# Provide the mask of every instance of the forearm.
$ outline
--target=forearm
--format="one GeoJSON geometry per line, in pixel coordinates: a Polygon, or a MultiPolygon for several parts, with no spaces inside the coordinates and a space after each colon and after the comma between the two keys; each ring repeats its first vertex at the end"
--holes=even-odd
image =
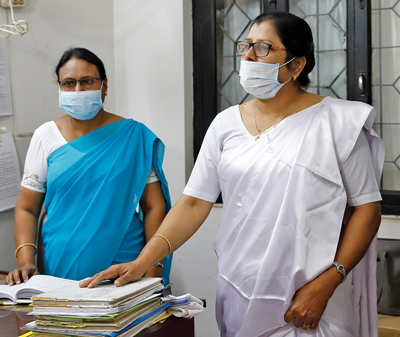
{"type": "MultiPolygon", "coordinates": [[[[37,217],[31,213],[27,211],[19,209],[16,209],[15,213],[14,230],[14,234],[16,247],[26,243],[35,243],[36,237],[37,217]]],[[[35,248],[32,246],[24,246],[19,250],[17,255],[18,259],[18,266],[21,267],[26,264],[35,264],[35,248]]]]}
{"type": "Polygon", "coordinates": [[[366,253],[379,228],[381,217],[380,206],[379,202],[371,203],[356,207],[352,216],[349,222],[345,227],[341,236],[335,258],[335,260],[344,266],[347,273],[349,272],[359,263],[366,253]]]}
{"type": "Polygon", "coordinates": [[[178,248],[194,234],[207,217],[212,207],[213,203],[183,195],[169,212],[156,233],[162,236],[153,236],[142,250],[138,258],[134,261],[127,263],[112,266],[106,270],[95,275],[91,278],[80,282],[80,287],[94,287],[105,279],[115,279],[115,286],[121,286],[129,282],[137,280],[156,263],[178,248]]]}
{"type": "MultiPolygon", "coordinates": [[[[335,261],[343,265],[347,274],[359,263],[366,253],[379,228],[381,219],[380,206],[378,202],[375,202],[355,207],[353,214],[349,222],[344,228],[341,234],[335,257],[335,261]]],[[[320,275],[317,279],[326,285],[328,290],[330,288],[332,293],[341,282],[342,280],[342,275],[336,271],[336,267],[332,266],[320,275]]]]}
{"type": "MultiPolygon", "coordinates": [[[[354,207],[354,212],[349,222],[342,231],[335,258],[335,260],[343,265],[348,273],[359,263],[367,251],[379,227],[380,221],[380,210],[379,203],[371,203],[360,206],[354,207]]],[[[312,329],[316,328],[329,300],[342,281],[342,275],[336,271],[336,267],[332,266],[312,281],[306,284],[296,292],[293,303],[285,316],[285,321],[288,323],[295,319],[294,324],[298,329],[304,325],[312,329]]]]}
{"type": "Polygon", "coordinates": [[[145,214],[144,219],[145,236],[146,242],[147,243],[153,236],[156,233],[165,217],[165,207],[161,208],[162,207],[158,208],[155,208],[151,209],[145,214]]]}
{"type": "Polygon", "coordinates": [[[213,203],[197,199],[184,195],[183,195],[174,206],[167,215],[156,233],[161,235],[169,241],[171,245],[171,251],[169,250],[169,246],[166,240],[158,236],[153,236],[148,242],[137,259],[137,262],[144,271],[177,249],[195,233],[207,217],[212,207],[213,203]]]}
{"type": "MultiPolygon", "coordinates": [[[[151,239],[158,229],[163,220],[165,216],[165,203],[164,203],[152,208],[147,211],[144,217],[144,221],[145,235],[146,243],[151,239]]],[[[161,264],[156,267],[152,267],[146,271],[146,277],[156,277],[162,276],[163,260],[156,261],[161,264]]]]}

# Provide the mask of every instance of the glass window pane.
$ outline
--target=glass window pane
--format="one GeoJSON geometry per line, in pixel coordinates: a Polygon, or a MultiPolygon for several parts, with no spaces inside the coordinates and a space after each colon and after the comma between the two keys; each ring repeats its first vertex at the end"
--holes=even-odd
{"type": "Polygon", "coordinates": [[[237,57],[235,51],[235,41],[242,40],[247,36],[250,26],[252,20],[260,14],[261,4],[261,0],[216,0],[217,36],[217,107],[219,112],[232,105],[239,104],[250,98],[249,95],[244,91],[240,84],[238,75],[240,64],[240,57],[237,57]]]}
{"type": "Polygon", "coordinates": [[[347,70],[346,49],[347,45],[346,36],[347,31],[346,22],[347,13],[345,0],[289,0],[289,12],[305,19],[312,29],[315,47],[316,65],[314,69],[310,74],[311,84],[308,90],[313,93],[317,93],[323,96],[330,96],[345,99],[347,98],[347,70]]]}
{"type": "Polygon", "coordinates": [[[383,139],[385,143],[385,161],[382,182],[382,189],[387,190],[400,190],[400,36],[398,33],[400,30],[400,2],[397,0],[372,0],[372,11],[371,15],[372,21],[372,79],[373,83],[372,92],[372,103],[377,109],[377,116],[374,127],[383,139]]]}

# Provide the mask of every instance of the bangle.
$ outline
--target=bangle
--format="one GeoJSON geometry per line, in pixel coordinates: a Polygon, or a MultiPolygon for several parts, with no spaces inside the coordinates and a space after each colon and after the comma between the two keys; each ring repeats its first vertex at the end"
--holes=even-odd
{"type": "Polygon", "coordinates": [[[35,248],[35,255],[37,251],[37,246],[35,244],[31,243],[24,243],[26,244],[21,244],[20,247],[19,245],[15,251],[15,258],[18,259],[17,255],[20,249],[26,246],[31,246],[35,248]]]}
{"type": "Polygon", "coordinates": [[[167,243],[169,247],[169,250],[168,255],[170,254],[172,249],[171,250],[171,245],[168,239],[162,235],[160,234],[154,234],[153,237],[157,236],[163,238],[167,243]]]}
{"type": "Polygon", "coordinates": [[[152,267],[160,267],[164,268],[164,265],[163,264],[158,262],[159,263],[157,263],[152,267]]]}

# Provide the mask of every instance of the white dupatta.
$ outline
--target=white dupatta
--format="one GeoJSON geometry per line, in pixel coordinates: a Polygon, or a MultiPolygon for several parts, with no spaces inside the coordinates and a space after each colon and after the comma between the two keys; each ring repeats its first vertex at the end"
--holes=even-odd
{"type": "Polygon", "coordinates": [[[215,246],[219,261],[219,270],[217,298],[217,319],[222,335],[228,337],[279,336],[298,336],[345,337],[350,336],[377,337],[377,327],[374,242],[367,254],[353,272],[353,284],[338,286],[343,291],[342,300],[346,300],[346,291],[352,294],[353,307],[350,316],[332,299],[316,331],[304,331],[284,322],[284,315],[289,308],[296,291],[331,266],[335,255],[344,215],[347,199],[340,172],[351,152],[363,127],[370,145],[376,179],[380,180],[384,157],[383,142],[371,128],[375,115],[375,109],[363,103],[346,101],[327,97],[319,104],[289,117],[257,141],[249,139],[241,145],[223,152],[217,167],[220,187],[223,195],[224,207],[215,246]],[[348,325],[356,319],[356,324],[348,325]]]}

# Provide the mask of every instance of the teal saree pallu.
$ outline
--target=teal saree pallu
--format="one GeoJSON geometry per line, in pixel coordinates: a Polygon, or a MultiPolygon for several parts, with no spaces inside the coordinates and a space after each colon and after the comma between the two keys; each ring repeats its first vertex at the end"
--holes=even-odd
{"type": "MultiPolygon", "coordinates": [[[[43,225],[42,236],[45,249],[44,260],[45,274],[77,280],[96,274],[114,264],[135,260],[145,244],[144,227],[143,222],[136,210],[146,184],[152,165],[160,180],[168,212],[171,206],[167,183],[162,168],[164,153],[164,145],[145,125],[129,119],[109,124],[66,144],[55,151],[48,158],[48,169],[47,192],[45,199],[45,207],[47,214],[47,220],[43,225]]],[[[163,276],[168,284],[172,255],[164,259],[163,276]]]]}

